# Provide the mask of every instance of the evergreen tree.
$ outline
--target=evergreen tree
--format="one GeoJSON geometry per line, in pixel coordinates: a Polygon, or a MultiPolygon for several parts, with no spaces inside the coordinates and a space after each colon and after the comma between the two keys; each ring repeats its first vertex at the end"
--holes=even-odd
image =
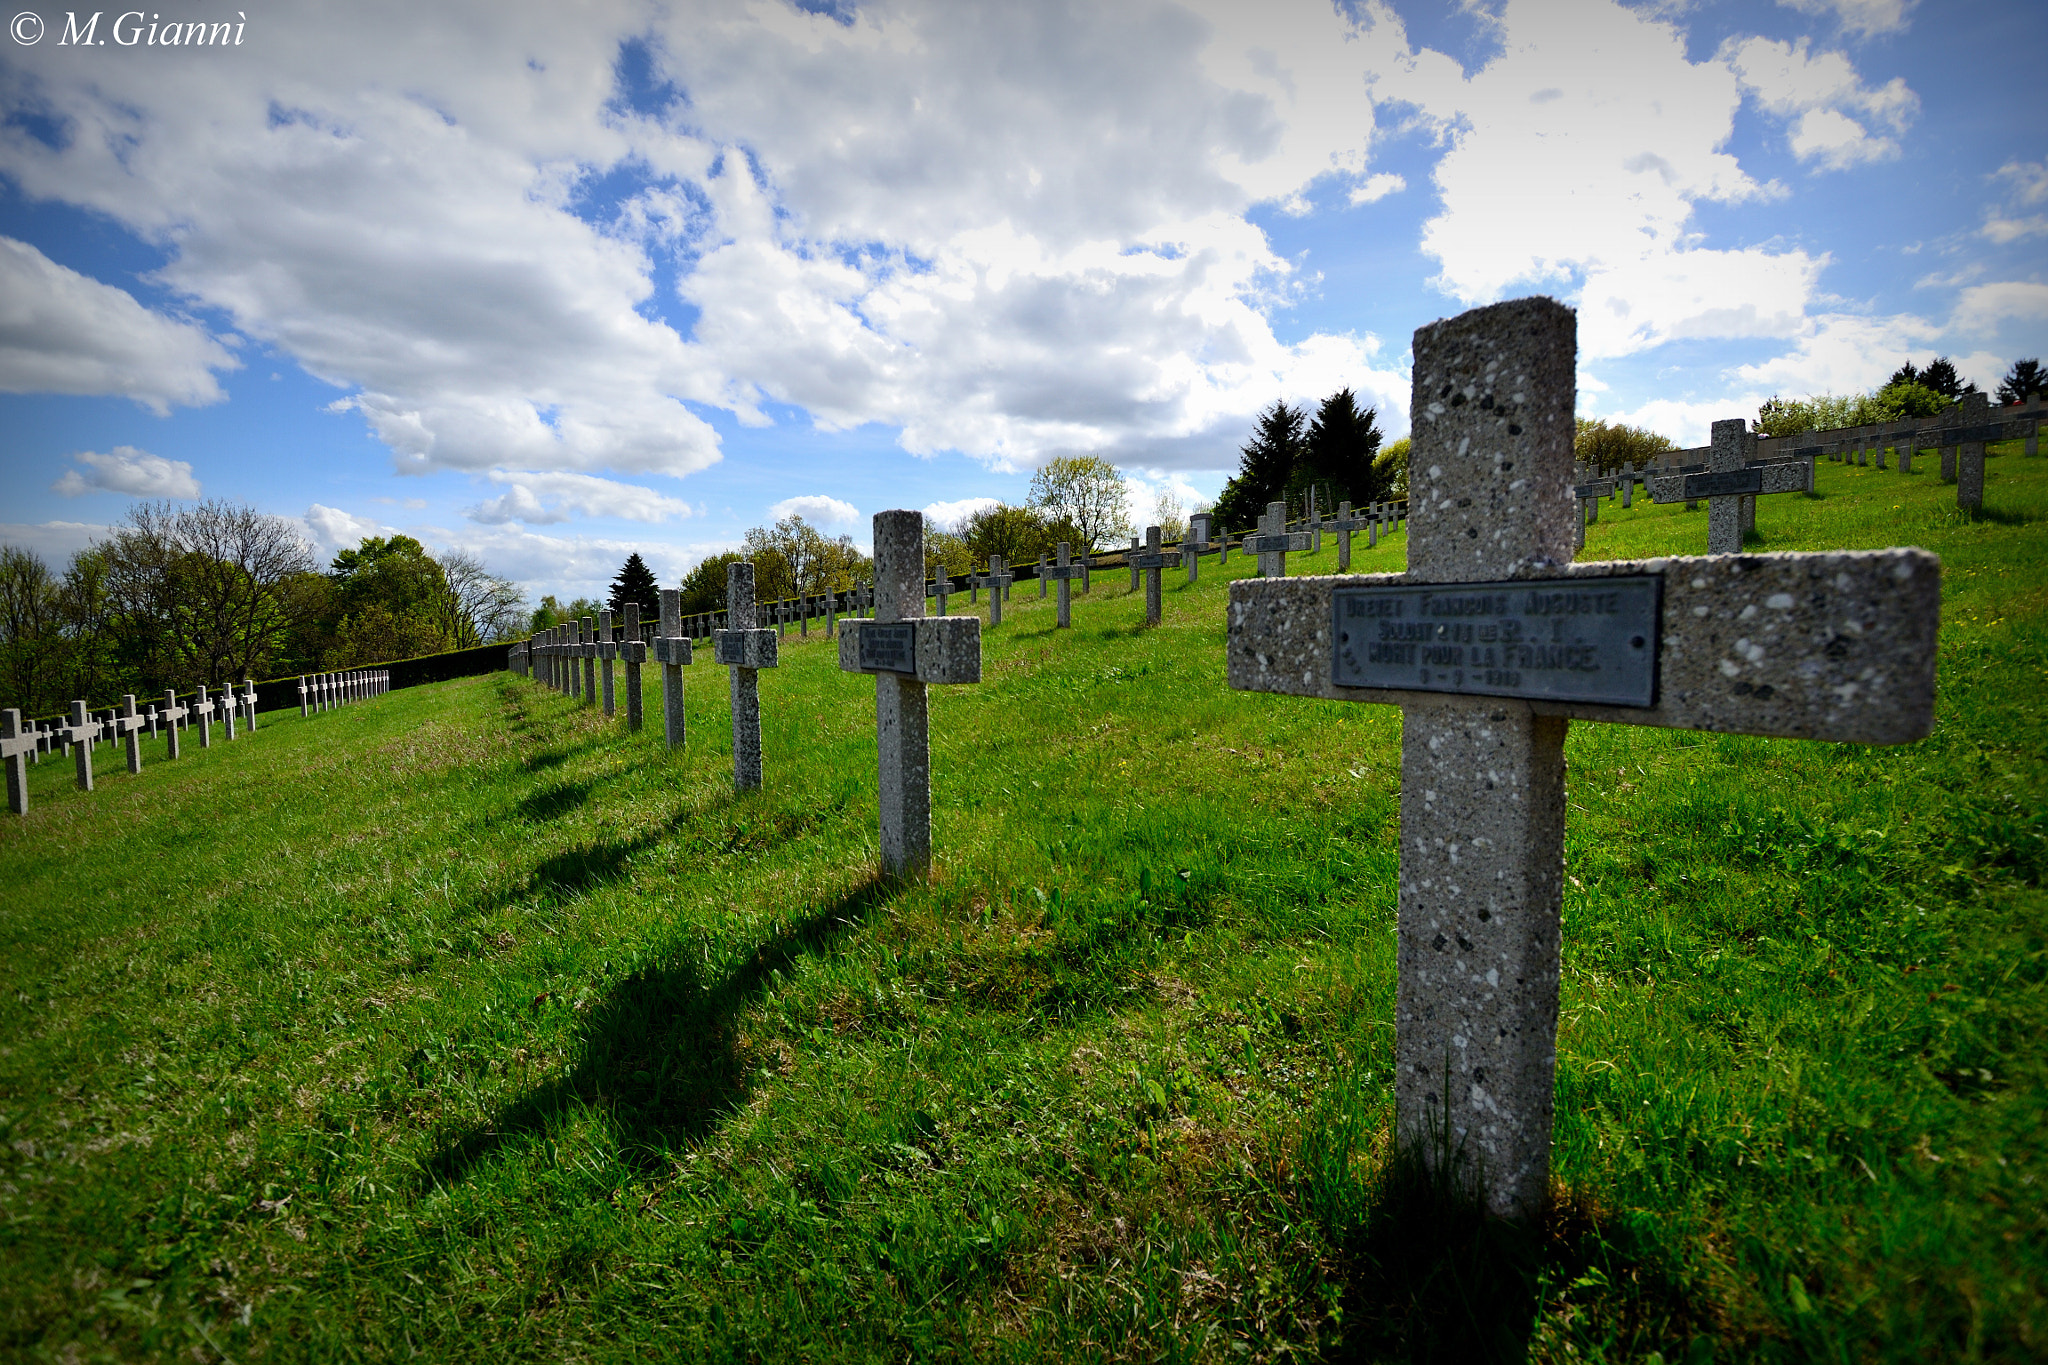
{"type": "Polygon", "coordinates": [[[1356,509],[1385,497],[1386,475],[1375,471],[1374,462],[1382,442],[1374,408],[1359,409],[1352,391],[1347,386],[1323,401],[1308,428],[1287,483],[1287,500],[1293,512],[1304,512],[1308,487],[1315,487],[1319,512],[1333,511],[1340,501],[1349,500],[1356,509]]]}
{"type": "Polygon", "coordinates": [[[1893,374],[1886,387],[1906,383],[1916,383],[1940,395],[1951,403],[1965,394],[1972,394],[1979,391],[1974,383],[1961,378],[1952,362],[1946,357],[1937,357],[1925,367],[1916,369],[1910,359],[1893,374]]]}
{"type": "Polygon", "coordinates": [[[614,615],[614,625],[623,625],[625,604],[632,601],[639,604],[641,622],[654,623],[659,621],[659,593],[655,577],[635,551],[629,557],[611,585],[608,604],[614,615]]]}
{"type": "Polygon", "coordinates": [[[2000,405],[2022,403],[2034,395],[2048,395],[2048,378],[2044,378],[2039,358],[2017,359],[1999,384],[1996,397],[2000,405]]]}
{"type": "Polygon", "coordinates": [[[1219,495],[1213,512],[1217,531],[1252,528],[1264,514],[1268,503],[1282,498],[1303,448],[1305,412],[1279,401],[1260,415],[1253,439],[1241,448],[1240,470],[1219,495]]]}

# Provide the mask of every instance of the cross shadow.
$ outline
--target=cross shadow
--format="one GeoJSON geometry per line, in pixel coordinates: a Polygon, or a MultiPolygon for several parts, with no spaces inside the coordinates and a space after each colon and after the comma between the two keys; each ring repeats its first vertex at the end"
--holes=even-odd
{"type": "Polygon", "coordinates": [[[587,781],[565,781],[533,793],[515,804],[514,813],[520,819],[533,822],[543,822],[556,819],[587,802],[595,787],[594,783],[587,781]]]}
{"type": "Polygon", "coordinates": [[[748,1098],[748,1079],[736,1046],[735,1017],[779,975],[803,957],[827,954],[885,898],[891,884],[871,875],[837,898],[760,942],[739,966],[716,980],[706,976],[698,945],[678,944],[661,960],[614,984],[590,1007],[580,1027],[575,1066],[567,1075],[539,1086],[467,1132],[453,1138],[424,1164],[431,1181],[457,1181],[507,1146],[547,1131],[579,1109],[603,1109],[619,1135],[622,1159],[647,1168],[659,1167],[675,1149],[698,1143],[748,1098]]]}

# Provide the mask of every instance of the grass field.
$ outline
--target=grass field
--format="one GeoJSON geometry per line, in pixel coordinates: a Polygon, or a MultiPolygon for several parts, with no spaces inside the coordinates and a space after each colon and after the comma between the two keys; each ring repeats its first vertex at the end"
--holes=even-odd
{"type": "MultiPolygon", "coordinates": [[[[1159,630],[1111,571],[1060,634],[1027,585],[985,639],[984,683],[933,691],[935,881],[910,891],[878,885],[872,691],[816,633],[762,678],[767,790],[735,798],[723,671],[690,667],[688,748],[662,748],[656,696],[640,736],[509,674],[405,691],[325,717],[268,717],[258,735],[127,776],[105,748],[97,793],[74,792],[66,761],[33,769],[31,815],[0,819],[0,1351],[14,1359],[1392,1359],[1528,1353],[1535,1360],[2039,1360],[2048,1350],[2048,989],[2048,707],[2048,460],[1993,459],[1983,518],[1964,521],[1936,477],[1821,465],[1820,496],[1761,499],[1760,549],[1925,545],[1945,559],[1939,724],[1918,746],[1876,749],[1575,724],[1572,733],[1555,1215],[1535,1236],[1470,1223],[1414,1188],[1388,1150],[1399,712],[1227,691],[1222,682],[1224,572],[1170,590],[1159,630]]],[[[1581,558],[1704,552],[1706,513],[1608,506],[1581,558]]],[[[1399,568],[1401,535],[1354,565],[1399,568]]]]}

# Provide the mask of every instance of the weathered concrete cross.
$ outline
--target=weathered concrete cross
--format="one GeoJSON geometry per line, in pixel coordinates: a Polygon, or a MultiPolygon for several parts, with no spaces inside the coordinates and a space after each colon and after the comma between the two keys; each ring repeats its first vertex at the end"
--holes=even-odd
{"type": "Polygon", "coordinates": [[[1369,517],[1355,517],[1352,512],[1352,503],[1343,500],[1339,505],[1337,516],[1327,527],[1338,536],[1338,568],[1340,572],[1349,572],[1352,548],[1351,539],[1355,532],[1366,530],[1373,524],[1369,517]]]}
{"type": "Polygon", "coordinates": [[[654,642],[654,658],[661,666],[664,713],[664,737],[666,746],[672,749],[683,746],[686,739],[683,666],[692,662],[692,640],[683,633],[679,589],[661,589],[660,594],[660,630],[654,642]]]}
{"type": "Polygon", "coordinates": [[[1285,559],[1288,552],[1308,552],[1312,538],[1305,532],[1287,533],[1285,503],[1277,501],[1268,504],[1267,513],[1259,522],[1259,534],[1245,537],[1241,548],[1246,552],[1258,555],[1259,577],[1284,577],[1286,572],[1285,559]]]}
{"type": "Polygon", "coordinates": [[[174,760],[181,756],[180,729],[185,719],[191,712],[190,705],[179,705],[175,689],[167,689],[157,713],[165,725],[167,758],[174,760]]]}
{"type": "Polygon", "coordinates": [[[614,661],[618,654],[617,643],[614,638],[614,612],[605,607],[598,612],[598,632],[595,644],[595,653],[600,662],[602,706],[604,715],[609,718],[615,715],[615,694],[614,661]]]}
{"type": "Polygon", "coordinates": [[[1135,574],[1141,572],[1145,575],[1146,605],[1146,621],[1149,626],[1157,626],[1161,620],[1162,572],[1171,560],[1161,551],[1162,529],[1157,525],[1146,528],[1145,552],[1132,554],[1128,559],[1135,574]]]}
{"type": "Polygon", "coordinates": [[[1747,461],[1756,439],[1747,433],[1744,418],[1713,421],[1708,471],[1655,476],[1646,481],[1646,488],[1656,503],[1709,501],[1709,554],[1736,554],[1742,552],[1744,497],[1811,491],[1811,467],[1805,462],[1751,464],[1747,461]]]}
{"type": "Polygon", "coordinates": [[[617,645],[618,654],[624,665],[627,700],[627,723],[629,732],[638,733],[643,724],[642,680],[641,669],[648,657],[647,644],[641,639],[640,620],[640,604],[636,601],[629,601],[623,605],[624,623],[624,637],[617,645]]]}
{"type": "Polygon", "coordinates": [[[1210,539],[1212,516],[1207,513],[1197,513],[1190,516],[1188,530],[1182,540],[1180,548],[1187,575],[1187,583],[1192,585],[1198,582],[1199,558],[1211,548],[1210,539]]]}
{"type": "Polygon", "coordinates": [[[9,808],[15,815],[25,815],[28,809],[27,766],[37,748],[38,740],[34,730],[24,727],[19,709],[9,708],[0,711],[0,760],[4,760],[9,808]]]}
{"type": "Polygon", "coordinates": [[[988,572],[978,580],[988,587],[991,593],[990,612],[990,627],[1000,625],[1002,620],[1002,608],[1008,586],[1013,580],[1004,557],[999,555],[990,555],[988,561],[988,572]]]}
{"type": "Polygon", "coordinates": [[[1940,561],[1922,550],[1719,556],[1572,565],[1575,315],[1557,302],[1537,297],[1484,308],[1418,330],[1414,339],[1410,536],[1406,574],[1240,581],[1231,586],[1227,677],[1232,687],[1403,707],[1396,1015],[1396,1131],[1433,1162],[1449,1151],[1461,1178],[1502,1215],[1533,1217],[1547,1197],[1558,993],[1567,721],[1579,720],[1879,744],[1911,743],[1932,727],[1940,561]]]}
{"type": "Polygon", "coordinates": [[[597,705],[597,643],[594,619],[589,616],[581,617],[578,639],[578,652],[581,657],[583,704],[597,705]]]}
{"type": "Polygon", "coordinates": [[[71,746],[74,754],[77,786],[89,792],[94,789],[92,747],[102,728],[99,723],[90,717],[85,700],[75,700],[72,705],[69,725],[61,732],[62,739],[71,746]]]}
{"type": "MultiPolygon", "coordinates": [[[[1041,578],[1048,578],[1057,583],[1056,604],[1056,629],[1071,628],[1072,583],[1085,573],[1085,569],[1072,563],[1069,542],[1059,542],[1056,549],[1055,564],[1041,568],[1041,578]]],[[[942,597],[940,603],[940,615],[944,614],[942,597]]]]}
{"type": "MultiPolygon", "coordinates": [[[[839,637],[840,669],[875,675],[879,779],[879,824],[882,871],[886,876],[908,878],[925,876],[931,862],[928,685],[979,682],[981,669],[979,617],[924,616],[922,513],[908,509],[877,512],[873,522],[876,615],[872,621],[848,622],[839,637]]],[[[999,611],[1001,585],[992,587],[992,610],[999,611]]]]}
{"type": "Polygon", "coordinates": [[[757,790],[762,786],[763,770],[757,676],[758,669],[778,667],[778,635],[773,628],[756,628],[755,572],[752,562],[738,560],[728,566],[727,628],[713,633],[714,661],[729,668],[733,743],[734,781],[737,790],[757,790]]]}

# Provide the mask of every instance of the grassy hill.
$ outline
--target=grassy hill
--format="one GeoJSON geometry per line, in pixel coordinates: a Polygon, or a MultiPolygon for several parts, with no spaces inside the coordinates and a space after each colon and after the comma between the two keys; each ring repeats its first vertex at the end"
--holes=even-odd
{"type": "MultiPolygon", "coordinates": [[[[1939,727],[1921,745],[1885,750],[1576,724],[1572,734],[1555,1218],[1533,1241],[1448,1224],[1387,1176],[1399,712],[1231,692],[1222,685],[1224,572],[1167,591],[1165,624],[1148,632],[1122,572],[1101,574],[1065,633],[1025,586],[988,634],[982,685],[933,690],[935,882],[911,891],[877,886],[872,683],[838,672],[832,645],[791,635],[762,687],[767,790],[734,797],[724,672],[688,668],[689,746],[663,749],[655,694],[643,735],[506,674],[411,690],[327,716],[266,718],[258,735],[127,776],[103,748],[100,790],[78,794],[62,761],[32,770],[32,815],[0,823],[0,1354],[23,1359],[1171,1359],[1394,1358],[1520,1347],[1539,1360],[2039,1359],[2048,1349],[2048,1161],[2039,1132],[2048,1092],[2048,819],[2048,460],[1993,459],[1985,517],[1965,522],[1936,477],[1821,465],[1819,496],[1762,499],[1760,549],[1925,545],[1945,558],[1939,727]]],[[[1704,551],[1705,511],[1606,508],[1582,559],[1704,551]]],[[[1402,535],[1353,565],[1400,568],[1402,535]]]]}

